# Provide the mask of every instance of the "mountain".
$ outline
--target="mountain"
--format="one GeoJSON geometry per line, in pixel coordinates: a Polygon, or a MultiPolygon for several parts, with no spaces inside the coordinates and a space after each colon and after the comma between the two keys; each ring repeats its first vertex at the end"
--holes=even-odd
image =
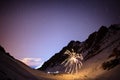
{"type": "Polygon", "coordinates": [[[43,67],[38,68],[38,70],[33,69],[28,66],[20,61],[16,59],[7,52],[6,51],[1,45],[0,48],[0,80],[119,80],[120,78],[119,74],[120,74],[120,31],[120,24],[115,24],[108,27],[102,26],[99,30],[92,33],[86,40],[82,42],[73,40],[69,42],[67,46],[63,47],[63,49],[59,52],[54,55],[47,61],[41,66],[43,67]]]}
{"type": "Polygon", "coordinates": [[[47,75],[45,73],[35,70],[29,67],[23,63],[16,59],[7,52],[5,51],[3,47],[0,46],[0,80],[50,80],[44,77],[44,75],[47,75]]]}
{"type": "Polygon", "coordinates": [[[89,80],[93,78],[93,74],[94,75],[94,79],[97,78],[95,79],[106,80],[116,80],[118,78],[120,79],[119,75],[117,74],[120,74],[120,69],[119,71],[120,65],[119,66],[120,62],[120,24],[114,24],[108,27],[102,26],[99,30],[92,33],[86,40],[82,42],[78,41],[74,41],[74,40],[69,42],[67,46],[66,46],[59,52],[54,55],[47,61],[42,65],[43,66],[37,69],[40,70],[44,71],[48,73],[69,73],[73,74],[77,72],[83,75],[84,72],[84,77],[89,80]],[[79,59],[82,57],[79,55],[82,55],[83,59],[79,59]],[[100,78],[103,77],[102,79],[100,78]],[[99,77],[95,77],[97,76],[99,77]],[[89,76],[89,79],[88,78],[89,76]],[[111,78],[112,77],[114,78],[111,78]]]}

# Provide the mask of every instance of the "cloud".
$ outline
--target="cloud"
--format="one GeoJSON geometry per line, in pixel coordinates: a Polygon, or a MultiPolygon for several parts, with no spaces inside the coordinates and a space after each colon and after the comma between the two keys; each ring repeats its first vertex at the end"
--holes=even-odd
{"type": "Polygon", "coordinates": [[[43,62],[41,58],[23,58],[21,61],[29,66],[33,68],[35,68],[42,65],[43,62]]]}

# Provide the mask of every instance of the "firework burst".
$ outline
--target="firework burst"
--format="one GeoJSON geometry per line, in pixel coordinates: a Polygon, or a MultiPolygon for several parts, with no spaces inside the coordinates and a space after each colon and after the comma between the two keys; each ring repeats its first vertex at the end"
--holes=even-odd
{"type": "Polygon", "coordinates": [[[67,54],[68,56],[68,58],[64,60],[61,64],[62,65],[65,67],[65,72],[68,73],[77,73],[78,71],[82,66],[82,62],[80,62],[84,59],[83,58],[82,54],[77,54],[79,53],[74,52],[73,48],[72,51],[66,50],[64,54],[67,54]]]}

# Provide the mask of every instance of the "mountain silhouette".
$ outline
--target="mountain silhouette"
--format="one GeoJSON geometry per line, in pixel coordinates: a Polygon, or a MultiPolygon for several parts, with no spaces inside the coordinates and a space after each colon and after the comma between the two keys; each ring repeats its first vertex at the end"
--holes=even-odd
{"type": "MultiPolygon", "coordinates": [[[[47,80],[45,78],[39,77],[39,79],[36,77],[34,73],[38,73],[33,69],[32,69],[20,61],[16,59],[8,53],[7,53],[3,47],[1,45],[0,48],[0,80],[47,80]]],[[[40,72],[39,70],[39,74],[43,74],[40,72]]]]}
{"type": "Polygon", "coordinates": [[[118,64],[119,66],[120,60],[120,35],[119,37],[120,33],[120,25],[118,24],[114,24],[109,27],[101,26],[101,28],[97,31],[96,31],[91,34],[90,35],[86,40],[82,42],[78,41],[73,41],[75,40],[70,41],[67,46],[63,47],[63,49],[59,52],[54,55],[47,61],[42,65],[43,66],[37,69],[40,70],[51,73],[55,73],[56,71],[60,73],[74,73],[78,72],[75,70],[79,70],[78,71],[82,68],[80,67],[84,67],[84,62],[85,63],[89,60],[101,54],[103,54],[103,52],[107,50],[111,51],[108,53],[104,53],[107,54],[106,58],[105,58],[106,60],[101,63],[102,67],[102,68],[106,70],[107,68],[111,69],[117,66],[118,64]],[[82,63],[83,65],[78,65],[81,63],[75,62],[77,63],[72,63],[72,57],[71,58],[70,60],[70,55],[66,54],[66,51],[70,51],[67,53],[71,53],[72,56],[72,54],[72,50],[73,50],[75,54],[82,54],[83,58],[83,60],[76,59],[82,63]],[[115,50],[119,52],[116,52],[115,53],[114,49],[117,49],[115,50]],[[108,60],[112,57],[112,58],[113,58],[112,60],[108,60]],[[115,55],[114,56],[113,56],[110,55],[114,55],[113,54],[113,51],[115,55]],[[75,66],[76,68],[76,69],[74,68],[75,66]],[[114,57],[115,56],[116,57],[114,58],[113,57],[114,57]],[[109,64],[107,63],[110,62],[109,64]],[[111,57],[109,57],[109,56],[111,56],[111,57]],[[63,63],[65,64],[62,64],[63,63]]]}
{"type": "Polygon", "coordinates": [[[16,59],[7,52],[6,51],[1,45],[0,48],[0,80],[119,80],[120,78],[119,74],[120,74],[120,31],[120,24],[114,24],[108,27],[102,26],[101,27],[98,31],[93,32],[86,40],[82,42],[73,40],[71,41],[57,53],[54,55],[39,68],[36,70],[37,69],[33,69],[28,66],[20,61],[16,59]]]}

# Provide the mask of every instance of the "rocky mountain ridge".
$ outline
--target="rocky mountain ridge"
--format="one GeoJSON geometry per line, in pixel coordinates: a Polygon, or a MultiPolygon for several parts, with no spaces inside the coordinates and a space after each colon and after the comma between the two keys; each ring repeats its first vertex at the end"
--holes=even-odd
{"type": "Polygon", "coordinates": [[[120,78],[119,74],[120,74],[120,31],[120,24],[114,24],[107,28],[108,27],[103,26],[97,31],[91,34],[90,35],[84,42],[76,41],[72,41],[59,52],[54,55],[47,61],[42,65],[42,67],[37,70],[31,68],[20,61],[16,59],[7,52],[6,52],[4,48],[0,46],[0,80],[119,80],[120,78]],[[77,74],[73,74],[76,73],[77,71],[77,74]]]}
{"type": "Polygon", "coordinates": [[[37,69],[40,70],[48,72],[50,71],[51,72],[59,71],[60,72],[61,70],[61,73],[64,73],[65,69],[64,71],[65,68],[62,66],[61,65],[62,62],[66,60],[67,57],[68,59],[69,55],[67,55],[63,54],[67,51],[65,50],[69,50],[71,53],[72,49],[73,49],[75,53],[80,54],[82,54],[84,58],[82,62],[83,62],[83,66],[84,64],[84,62],[90,59],[103,51],[108,48],[112,46],[113,46],[111,50],[113,51],[113,49],[118,48],[120,45],[120,25],[118,24],[114,24],[107,28],[108,27],[103,26],[97,31],[96,31],[91,34],[90,35],[84,42],[76,41],[70,41],[67,46],[66,46],[59,52],[54,55],[47,61],[43,64],[41,68],[37,69]],[[62,67],[62,71],[61,69],[62,67]]]}

